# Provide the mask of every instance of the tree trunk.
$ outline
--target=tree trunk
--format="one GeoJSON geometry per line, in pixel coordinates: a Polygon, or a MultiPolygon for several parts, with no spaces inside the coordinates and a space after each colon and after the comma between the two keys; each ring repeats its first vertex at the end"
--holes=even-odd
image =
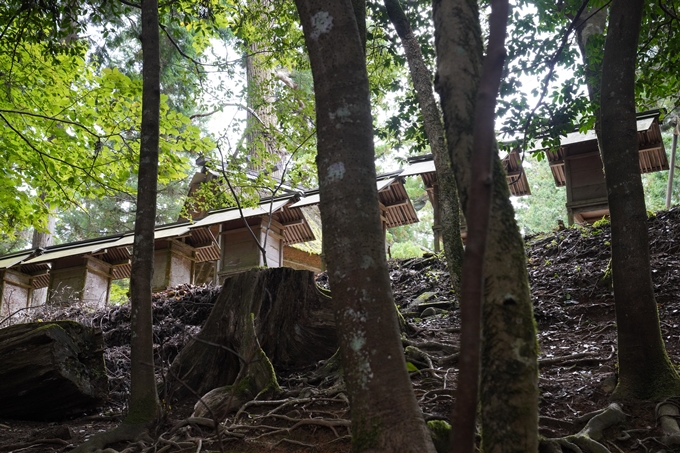
{"type": "Polygon", "coordinates": [[[0,417],[37,420],[59,420],[102,405],[106,400],[108,389],[103,354],[104,349],[101,331],[72,321],[59,321],[46,323],[19,324],[0,330],[0,406],[0,417]]]}
{"type": "MultiPolygon", "coordinates": [[[[277,118],[273,105],[275,101],[272,84],[273,72],[267,62],[266,56],[269,51],[267,43],[263,42],[250,42],[247,47],[248,53],[245,58],[247,83],[247,96],[248,110],[246,120],[246,144],[250,161],[249,170],[263,171],[277,178],[282,178],[284,165],[289,156],[285,150],[280,148],[270,129],[276,128],[277,118]]],[[[272,0],[249,0],[250,6],[255,13],[255,26],[271,28],[272,0]]]]}
{"type": "MultiPolygon", "coordinates": [[[[425,63],[420,46],[412,31],[410,24],[398,0],[383,0],[391,21],[401,40],[409,66],[412,82],[417,95],[422,115],[425,130],[433,157],[437,174],[438,195],[438,208],[441,213],[441,224],[435,224],[434,228],[442,231],[442,238],[449,271],[451,275],[454,288],[458,289],[461,281],[464,250],[461,238],[460,223],[460,204],[455,177],[448,152],[446,148],[445,134],[440,112],[434,97],[431,75],[425,63]]],[[[435,241],[439,240],[439,231],[435,230],[435,241]]]]}
{"type": "Polygon", "coordinates": [[[375,178],[373,135],[368,80],[359,23],[351,1],[295,0],[302,23],[314,80],[318,145],[317,162],[320,186],[320,205],[323,224],[324,249],[334,301],[341,356],[351,409],[352,451],[419,452],[434,452],[431,438],[415,399],[406,367],[388,274],[375,178]]]}
{"type": "Polygon", "coordinates": [[[454,453],[472,453],[475,449],[475,422],[479,389],[481,321],[483,303],[485,254],[488,240],[488,229],[491,212],[493,172],[493,159],[495,155],[494,122],[496,104],[506,53],[504,46],[508,15],[508,0],[494,0],[491,6],[489,43],[476,98],[475,123],[473,134],[473,155],[471,159],[471,197],[467,213],[468,234],[466,244],[461,293],[461,348],[458,383],[452,422],[451,446],[454,453]]]}
{"type": "MultiPolygon", "coordinates": [[[[515,220],[508,187],[500,159],[494,159],[492,215],[490,220],[485,269],[481,371],[482,443],[484,451],[502,452],[532,452],[538,449],[538,385],[537,346],[532,303],[529,290],[524,245],[515,220]]],[[[454,168],[462,205],[467,209],[471,184],[470,166],[474,123],[475,99],[482,67],[483,49],[477,2],[461,0],[453,1],[437,0],[433,3],[438,74],[436,86],[441,98],[448,148],[454,168]]]]}
{"type": "Polygon", "coordinates": [[[667,355],[661,335],[651,276],[646,210],[639,166],[634,87],[638,39],[644,2],[640,0],[621,1],[615,0],[612,4],[603,62],[602,81],[600,144],[605,171],[611,222],[612,246],[612,274],[617,318],[619,381],[614,396],[620,398],[656,399],[677,394],[680,389],[680,380],[667,355]]]}
{"type": "Polygon", "coordinates": [[[158,4],[157,0],[142,0],[141,8],[142,31],[141,35],[143,58],[143,84],[140,157],[134,238],[134,246],[130,279],[131,325],[131,384],[130,407],[125,423],[135,425],[148,425],[155,421],[160,409],[154,373],[152,319],[152,280],[154,264],[154,235],[156,210],[158,168],[160,107],[160,72],[158,4]]]}
{"type": "MultiPolygon", "coordinates": [[[[46,231],[42,231],[37,229],[34,230],[33,234],[31,247],[34,249],[41,248],[45,248],[52,245],[56,219],[51,215],[48,216],[46,231]]],[[[33,306],[39,306],[46,303],[48,294],[47,295],[48,289],[47,287],[35,288],[32,293],[30,305],[33,306]]]]}
{"type": "Polygon", "coordinates": [[[308,366],[318,361],[331,357],[337,348],[332,305],[330,298],[322,294],[316,286],[312,272],[295,270],[288,268],[255,269],[231,277],[225,281],[214,307],[201,332],[187,344],[173,362],[168,373],[167,399],[192,394],[202,395],[211,390],[235,383],[238,377],[252,376],[257,383],[258,392],[266,387],[276,376],[263,366],[287,368],[308,366]]]}
{"type": "MultiPolygon", "coordinates": [[[[585,77],[590,100],[595,104],[598,104],[600,99],[601,79],[601,66],[604,37],[608,8],[592,7],[585,10],[581,15],[579,21],[576,25],[577,40],[581,54],[585,63],[585,77]]],[[[600,107],[596,105],[596,113],[600,107]]],[[[598,112],[595,117],[599,116],[598,112]]]]}

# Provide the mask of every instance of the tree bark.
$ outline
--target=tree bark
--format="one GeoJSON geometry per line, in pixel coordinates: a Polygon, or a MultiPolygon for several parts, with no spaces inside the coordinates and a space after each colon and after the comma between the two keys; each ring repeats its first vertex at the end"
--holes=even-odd
{"type": "Polygon", "coordinates": [[[387,268],[375,178],[373,137],[368,80],[358,17],[354,14],[352,1],[296,0],[311,64],[315,88],[318,147],[317,165],[320,185],[320,205],[323,224],[324,251],[333,295],[341,356],[351,409],[353,451],[418,452],[434,452],[431,438],[415,399],[406,367],[387,268]]]}
{"type": "Polygon", "coordinates": [[[99,406],[105,402],[108,393],[106,372],[103,355],[104,347],[101,331],[72,321],[57,321],[59,322],[19,324],[0,330],[0,402],[0,417],[36,420],[59,420],[99,406]]]}
{"type": "MultiPolygon", "coordinates": [[[[525,453],[538,450],[538,385],[537,347],[532,304],[529,291],[524,245],[515,220],[508,187],[500,159],[494,159],[492,215],[490,220],[485,269],[481,371],[482,445],[484,451],[525,453]]],[[[471,183],[470,165],[474,124],[475,99],[482,67],[483,47],[477,2],[470,0],[437,0],[433,2],[438,75],[435,85],[441,97],[448,148],[454,168],[462,205],[465,210],[469,203],[471,183]]]]}
{"type": "Polygon", "coordinates": [[[580,51],[585,63],[585,78],[590,100],[596,105],[595,114],[597,119],[599,116],[599,106],[601,83],[602,42],[605,30],[608,8],[591,7],[587,9],[581,14],[581,18],[576,26],[577,41],[579,46],[580,51]]]}
{"type": "MultiPolygon", "coordinates": [[[[277,119],[273,106],[275,99],[271,82],[273,75],[266,56],[269,51],[267,43],[255,41],[247,45],[247,54],[245,58],[247,83],[247,97],[248,109],[246,119],[246,144],[250,160],[249,169],[256,171],[263,171],[277,178],[282,178],[284,165],[289,156],[285,150],[280,148],[270,130],[276,127],[277,119]]],[[[272,0],[250,0],[250,6],[255,12],[255,23],[271,29],[272,0]]]]}
{"type": "Polygon", "coordinates": [[[638,39],[644,2],[640,0],[621,1],[616,0],[612,3],[602,69],[601,126],[600,143],[605,171],[611,222],[612,246],[612,269],[617,323],[619,379],[614,398],[656,399],[677,394],[680,389],[680,380],[667,355],[661,335],[651,276],[646,210],[639,166],[635,103],[635,75],[638,39]]]}
{"type": "Polygon", "coordinates": [[[260,349],[265,356],[261,362],[271,363],[276,368],[290,368],[307,366],[332,356],[337,349],[335,326],[331,299],[319,292],[311,271],[299,271],[288,268],[255,269],[231,277],[225,281],[214,307],[201,332],[185,346],[169,368],[167,383],[166,399],[194,394],[202,395],[215,388],[233,384],[239,376],[245,377],[249,373],[243,370],[253,364],[254,370],[249,371],[260,384],[260,391],[267,383],[267,379],[261,379],[258,368],[260,364],[252,358],[260,355],[260,349]],[[255,337],[246,342],[248,336],[255,337]],[[255,318],[254,327],[251,315],[255,318]]]}
{"type": "Polygon", "coordinates": [[[461,353],[459,361],[459,376],[452,422],[451,448],[453,453],[472,453],[475,448],[475,423],[479,386],[481,319],[483,300],[485,256],[492,198],[493,167],[492,163],[495,149],[494,128],[495,109],[506,53],[504,46],[508,14],[508,0],[492,1],[489,43],[478,90],[475,111],[475,125],[473,133],[473,155],[471,161],[472,180],[471,197],[467,213],[468,234],[466,244],[461,294],[461,353]]]}
{"type": "Polygon", "coordinates": [[[154,235],[156,211],[158,168],[160,108],[160,64],[158,6],[157,0],[142,0],[141,6],[143,67],[143,80],[140,161],[138,177],[138,189],[134,235],[134,247],[131,270],[130,286],[131,318],[131,388],[129,412],[124,423],[135,425],[149,425],[155,421],[160,412],[154,372],[152,320],[152,280],[154,264],[154,235]]]}
{"type": "MultiPolygon", "coordinates": [[[[425,130],[433,157],[437,174],[438,194],[438,207],[441,213],[441,224],[433,227],[441,230],[448,270],[451,275],[454,288],[458,288],[461,280],[464,250],[461,238],[460,223],[460,204],[455,177],[446,145],[444,127],[442,123],[441,114],[434,97],[431,75],[425,63],[419,43],[413,33],[409,22],[398,0],[383,0],[389,17],[402,43],[409,67],[412,82],[417,96],[421,111],[425,130]]],[[[435,230],[435,241],[439,241],[439,232],[435,230]]]]}
{"type": "MultiPolygon", "coordinates": [[[[38,229],[34,229],[31,246],[33,249],[40,248],[45,248],[53,244],[53,237],[56,219],[53,215],[48,215],[46,230],[42,231],[38,229]]],[[[39,306],[46,303],[48,294],[48,287],[42,288],[35,288],[32,293],[30,305],[33,306],[39,306]]]]}

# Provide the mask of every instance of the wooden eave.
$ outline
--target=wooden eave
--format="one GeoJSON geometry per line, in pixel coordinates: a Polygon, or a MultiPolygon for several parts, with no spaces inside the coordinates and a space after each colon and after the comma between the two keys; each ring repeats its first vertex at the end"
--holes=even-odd
{"type": "Polygon", "coordinates": [[[288,245],[306,242],[314,240],[315,237],[305,217],[303,211],[299,208],[291,208],[287,205],[277,212],[275,216],[278,221],[282,224],[283,228],[284,245],[288,245]]]}
{"type": "MultiPolygon", "coordinates": [[[[531,194],[526,174],[523,170],[521,164],[521,159],[517,151],[514,151],[504,158],[502,162],[506,172],[506,177],[510,190],[512,196],[522,196],[531,194]]],[[[437,178],[432,155],[426,155],[408,159],[412,166],[406,168],[401,174],[402,177],[416,175],[420,175],[427,190],[431,203],[433,198],[432,189],[437,183],[437,178]]]]}
{"type": "MultiPolygon", "coordinates": [[[[654,115],[638,115],[639,164],[641,173],[649,173],[659,171],[668,170],[669,166],[661,134],[658,118],[658,112],[654,115]]],[[[561,187],[566,185],[565,160],[582,158],[600,154],[595,134],[590,130],[587,134],[569,134],[563,141],[564,145],[555,150],[545,150],[556,186],[561,187]]]]}
{"type": "Polygon", "coordinates": [[[519,196],[530,195],[531,193],[526,174],[522,167],[521,157],[518,150],[512,150],[502,161],[506,173],[506,177],[510,191],[513,196],[519,196]]]}
{"type": "Polygon", "coordinates": [[[394,178],[391,182],[381,189],[378,194],[380,203],[385,209],[384,214],[387,228],[392,228],[415,223],[419,221],[418,217],[404,186],[402,178],[394,178]]]}

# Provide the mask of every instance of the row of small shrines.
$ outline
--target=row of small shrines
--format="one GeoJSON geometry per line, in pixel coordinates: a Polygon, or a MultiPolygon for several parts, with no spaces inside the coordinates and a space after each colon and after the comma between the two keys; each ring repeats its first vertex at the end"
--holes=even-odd
{"type": "MultiPolygon", "coordinates": [[[[310,191],[303,198],[298,193],[262,201],[258,207],[240,210],[233,208],[210,212],[199,218],[156,228],[153,290],[159,290],[186,283],[200,284],[211,282],[220,284],[229,275],[259,266],[278,267],[284,266],[317,271],[322,270],[319,240],[318,191],[310,191]]],[[[118,235],[20,252],[0,257],[0,322],[9,316],[45,302],[58,303],[80,300],[101,306],[107,305],[112,281],[129,277],[132,248],[134,237],[133,232],[118,235]],[[39,293],[44,295],[40,301],[34,296],[39,293]]],[[[597,220],[608,213],[605,183],[595,135],[574,133],[567,136],[558,150],[546,153],[557,186],[566,186],[568,219],[570,224],[597,220]]],[[[405,177],[418,175],[422,177],[435,213],[435,250],[438,250],[440,227],[438,223],[438,189],[431,155],[411,159],[411,165],[403,170],[379,177],[377,183],[384,230],[417,222],[418,217],[403,185],[405,177]]],[[[641,172],[648,172],[669,169],[658,123],[658,112],[638,115],[641,172]]],[[[512,195],[518,196],[531,194],[518,153],[512,153],[503,160],[512,195]]]]}

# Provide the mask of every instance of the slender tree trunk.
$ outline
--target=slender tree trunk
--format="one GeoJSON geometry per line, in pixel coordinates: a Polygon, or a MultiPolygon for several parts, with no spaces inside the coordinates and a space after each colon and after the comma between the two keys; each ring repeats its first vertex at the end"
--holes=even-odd
{"type": "Polygon", "coordinates": [[[508,0],[494,0],[492,4],[488,52],[484,64],[477,96],[473,137],[474,152],[471,161],[472,180],[470,201],[467,213],[468,234],[466,245],[461,294],[461,352],[458,384],[452,422],[451,448],[453,453],[473,453],[475,449],[475,424],[480,367],[481,319],[484,283],[484,266],[488,229],[491,212],[493,172],[493,159],[495,150],[494,127],[495,109],[506,53],[504,46],[508,14],[508,0]]]}
{"type": "MultiPolygon", "coordinates": [[[[512,452],[523,453],[536,451],[538,446],[538,388],[537,345],[532,303],[529,290],[524,245],[515,220],[507,183],[500,159],[494,159],[492,216],[490,220],[485,269],[481,371],[482,445],[484,451],[497,453],[512,452]]],[[[477,2],[472,0],[435,0],[433,4],[437,57],[438,77],[435,84],[441,98],[448,148],[454,168],[462,205],[467,210],[471,185],[470,165],[474,124],[475,99],[482,67],[483,46],[477,2]]]]}
{"type": "Polygon", "coordinates": [[[143,58],[143,84],[140,157],[135,225],[135,236],[130,283],[132,313],[131,318],[131,383],[130,408],[125,423],[139,425],[148,425],[155,421],[159,413],[159,404],[154,373],[152,326],[151,286],[154,264],[154,239],[158,170],[160,105],[160,67],[158,5],[157,0],[142,0],[142,31],[141,35],[143,58]]]}
{"type": "Polygon", "coordinates": [[[315,89],[321,212],[327,265],[335,307],[340,349],[351,408],[353,451],[416,452],[434,452],[434,447],[413,393],[399,336],[398,324],[387,269],[375,178],[372,121],[365,59],[358,24],[351,1],[296,0],[310,57],[315,89]]]}
{"type": "Polygon", "coordinates": [[[602,69],[601,126],[600,143],[605,171],[611,220],[612,244],[612,272],[616,309],[618,344],[619,381],[614,396],[618,398],[654,399],[677,394],[680,389],[680,380],[667,355],[661,334],[651,277],[647,217],[640,174],[634,88],[638,38],[644,2],[640,0],[614,0],[612,4],[602,69]]]}
{"type": "Polygon", "coordinates": [[[577,40],[581,54],[585,63],[585,77],[590,100],[596,106],[596,118],[599,117],[599,107],[601,83],[601,65],[603,48],[602,45],[606,23],[608,8],[591,7],[585,10],[581,15],[578,23],[576,27],[577,40]]]}
{"type": "MultiPolygon", "coordinates": [[[[56,219],[52,215],[48,216],[47,227],[45,231],[35,229],[33,233],[32,242],[32,249],[41,248],[45,248],[52,245],[56,219]]],[[[48,295],[48,287],[38,288],[34,289],[31,298],[31,306],[39,306],[46,303],[48,295]]]]}
{"type": "MultiPolygon", "coordinates": [[[[449,154],[446,148],[445,134],[440,112],[434,97],[431,75],[425,63],[419,43],[413,33],[409,22],[398,0],[383,0],[389,17],[399,36],[407,58],[413,85],[417,95],[423,119],[424,126],[434,160],[437,175],[438,191],[439,197],[438,202],[441,215],[441,225],[433,226],[442,230],[442,238],[449,271],[456,289],[461,281],[464,251],[460,231],[460,203],[454,174],[449,154]]],[[[438,232],[435,230],[435,241],[438,241],[438,232]]]]}

